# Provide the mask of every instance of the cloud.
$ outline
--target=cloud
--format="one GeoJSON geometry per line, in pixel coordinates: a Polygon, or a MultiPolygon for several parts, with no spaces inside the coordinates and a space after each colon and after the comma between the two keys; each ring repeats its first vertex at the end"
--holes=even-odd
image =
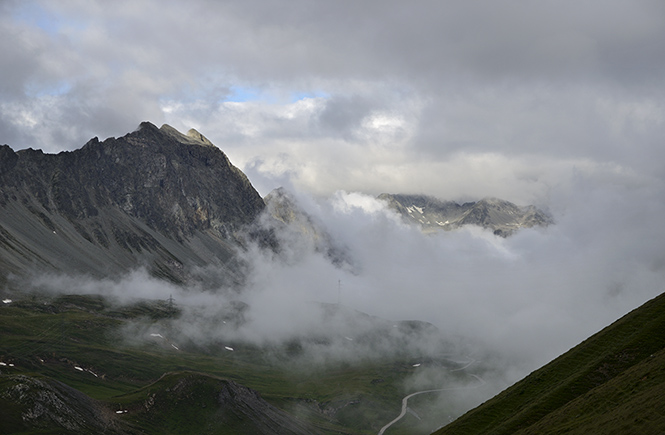
{"type": "MultiPolygon", "coordinates": [[[[278,233],[286,250],[279,255],[256,248],[247,252],[246,260],[250,265],[249,279],[239,297],[223,289],[214,292],[165,286],[138,272],[120,281],[63,281],[50,278],[39,285],[76,292],[99,292],[117,297],[132,296],[166,299],[170,293],[186,305],[205,306],[214,312],[236,297],[249,304],[246,323],[236,337],[257,342],[279,342],[321,327],[319,315],[312,302],[337,303],[388,320],[421,320],[434,324],[448,337],[462,337],[481,351],[501,356],[517,372],[534,369],[660,292],[665,270],[665,234],[659,222],[663,212],[662,189],[635,176],[622,177],[612,170],[606,172],[582,168],[552,187],[549,197],[555,224],[545,229],[527,229],[505,239],[476,227],[428,236],[399,220],[376,198],[355,192],[340,192],[322,201],[298,193],[299,203],[345,252],[354,267],[341,267],[311,243],[305,243],[297,231],[278,233]]],[[[214,338],[213,324],[201,328],[214,338]]],[[[188,320],[196,325],[202,317],[194,316],[188,320]]]]}
{"type": "Polygon", "coordinates": [[[46,277],[32,282],[38,289],[71,293],[101,293],[122,303],[130,303],[139,298],[166,300],[172,294],[181,313],[176,319],[131,323],[125,331],[134,340],[158,332],[179,346],[196,345],[207,349],[263,345],[267,360],[294,368],[311,370],[337,364],[354,364],[395,358],[406,362],[414,374],[404,380],[405,395],[417,389],[452,388],[431,398],[431,405],[457,415],[521,378],[659,293],[665,276],[665,234],[661,222],[665,207],[662,182],[637,174],[624,172],[614,166],[580,165],[550,187],[548,201],[555,224],[545,228],[524,229],[505,239],[476,227],[427,235],[402,221],[373,196],[358,192],[339,191],[327,198],[315,198],[301,191],[295,193],[296,201],[327,234],[350,262],[335,263],[297,230],[274,227],[284,249],[279,253],[250,246],[243,256],[248,264],[248,277],[241,291],[168,285],[139,270],[127,276],[103,281],[77,277],[46,277]],[[419,334],[392,327],[400,321],[428,322],[438,328],[419,334]],[[449,371],[468,363],[474,366],[457,374],[449,371]],[[424,362],[417,370],[411,365],[424,362]]]}
{"type": "MultiPolygon", "coordinates": [[[[291,2],[288,7],[276,2],[153,1],[73,1],[0,1],[0,141],[17,149],[32,147],[51,152],[79,148],[92,137],[119,136],[133,130],[141,121],[166,122],[184,132],[193,127],[203,133],[247,173],[263,195],[283,184],[295,190],[309,211],[352,253],[360,268],[353,273],[334,267],[320,253],[301,254],[299,262],[287,263],[257,254],[254,280],[247,292],[256,314],[246,337],[260,337],[265,329],[285,337],[309,322],[303,300],[334,302],[340,278],[343,304],[389,319],[422,319],[437,325],[445,333],[462,334],[514,361],[518,372],[537,366],[659,292],[665,261],[662,224],[664,197],[665,58],[661,55],[665,33],[664,5],[655,0],[624,3],[587,0],[563,9],[558,1],[449,3],[433,1],[291,2]],[[426,237],[383,212],[372,196],[383,192],[429,194],[444,199],[471,200],[494,195],[523,205],[533,203],[551,211],[557,223],[546,230],[528,230],[504,240],[474,229],[426,237]],[[238,88],[253,98],[237,98],[238,88]]],[[[142,288],[143,279],[129,279],[133,286],[142,288]]],[[[143,294],[152,295],[149,279],[143,294]]]]}
{"type": "MultiPolygon", "coordinates": [[[[280,303],[289,308],[304,300],[335,301],[337,281],[341,279],[341,297],[343,304],[388,319],[417,319],[431,322],[447,334],[462,335],[525,368],[532,369],[554,357],[661,291],[660,282],[665,272],[661,243],[645,244],[644,240],[662,240],[665,234],[657,223],[663,208],[659,190],[648,184],[609,183],[603,174],[581,172],[552,190],[555,225],[545,229],[523,230],[507,240],[474,228],[427,236],[397,220],[374,199],[357,193],[340,192],[328,201],[308,210],[328,228],[333,238],[348,247],[360,268],[354,273],[338,269],[314,253],[294,265],[271,261],[258,261],[253,287],[257,295],[270,295],[267,306],[277,314],[280,303]]],[[[267,322],[278,322],[266,312],[259,316],[267,322]]],[[[298,317],[285,312],[281,313],[284,319],[298,317]]]]}
{"type": "Polygon", "coordinates": [[[3,2],[5,13],[0,21],[3,101],[0,105],[1,141],[17,148],[33,147],[52,152],[79,147],[92,137],[118,136],[133,130],[140,121],[165,122],[185,131],[194,126],[224,150],[241,169],[252,169],[266,182],[266,192],[290,178],[296,187],[324,197],[338,190],[370,192],[413,191],[456,197],[493,195],[528,200],[546,195],[550,183],[524,183],[521,169],[528,161],[544,172],[529,171],[540,180],[553,178],[553,169],[583,161],[596,165],[615,164],[626,170],[661,177],[664,171],[660,139],[663,135],[663,61],[658,54],[665,31],[661,4],[647,0],[625,5],[586,1],[564,11],[557,2],[487,4],[481,1],[454,5],[425,1],[413,6],[394,1],[353,4],[296,3],[287,8],[266,2],[158,2],[145,0],[109,7],[101,2],[3,2]],[[234,89],[243,89],[256,97],[232,102],[234,89]],[[493,168],[476,162],[494,160],[493,168]],[[293,101],[293,95],[312,96],[293,101]]]}

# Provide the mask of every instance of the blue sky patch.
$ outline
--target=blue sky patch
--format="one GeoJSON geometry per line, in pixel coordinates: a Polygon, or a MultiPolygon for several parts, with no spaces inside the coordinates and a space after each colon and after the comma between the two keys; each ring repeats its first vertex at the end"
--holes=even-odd
{"type": "Polygon", "coordinates": [[[263,93],[260,89],[256,88],[239,86],[230,86],[230,93],[225,99],[225,101],[230,102],[245,102],[263,100],[265,99],[263,93]]]}
{"type": "Polygon", "coordinates": [[[14,18],[19,21],[29,25],[37,27],[51,35],[57,34],[60,29],[60,20],[51,12],[46,10],[39,4],[31,2],[24,2],[14,11],[14,18]]]}
{"type": "MultiPolygon", "coordinates": [[[[285,102],[282,99],[278,98],[274,95],[259,88],[242,86],[231,86],[229,96],[228,94],[224,100],[226,102],[240,102],[261,101],[271,103],[285,102]]],[[[321,91],[293,91],[288,94],[287,102],[292,103],[309,98],[329,97],[328,93],[321,91]]]]}

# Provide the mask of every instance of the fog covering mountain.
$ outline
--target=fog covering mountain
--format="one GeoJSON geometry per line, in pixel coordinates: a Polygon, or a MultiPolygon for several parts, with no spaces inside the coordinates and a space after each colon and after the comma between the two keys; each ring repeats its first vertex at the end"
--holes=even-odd
{"type": "MultiPolygon", "coordinates": [[[[482,200],[468,208],[477,212],[459,215],[455,230],[424,233],[386,205],[385,200],[355,192],[339,192],[324,200],[278,189],[263,200],[247,179],[221,152],[195,130],[184,135],[168,127],[142,123],[137,130],[121,138],[94,139],[79,150],[52,155],[33,150],[14,151],[8,146],[0,146],[0,272],[3,298],[33,289],[58,294],[102,294],[123,305],[139,298],[165,301],[172,295],[180,308],[178,317],[157,324],[172,332],[174,339],[209,347],[232,341],[274,350],[272,357],[294,363],[298,368],[388,360],[407,355],[412,365],[431,362],[423,371],[404,372],[403,394],[445,386],[456,393],[431,396],[433,407],[446,403],[445,421],[478,404],[658,292],[662,281],[662,262],[656,249],[637,243],[653,228],[660,206],[649,189],[630,185],[633,202],[645,204],[643,210],[616,206],[626,199],[626,191],[580,189],[575,197],[553,197],[560,206],[552,222],[534,209],[519,209],[522,228],[505,238],[515,221],[507,220],[508,203],[482,200]],[[479,387],[451,377],[448,372],[467,365],[486,382],[479,387]],[[419,321],[404,329],[399,321],[419,321]],[[279,347],[286,343],[289,353],[279,347]]],[[[410,197],[401,204],[408,216],[421,217],[435,209],[410,197]]],[[[147,336],[152,324],[132,319],[123,331],[128,339],[147,336]]]]}
{"type": "MultiPolygon", "coordinates": [[[[332,236],[321,219],[305,211],[296,197],[279,188],[262,200],[245,175],[231,164],[224,153],[193,129],[185,135],[164,124],[160,129],[145,121],[133,132],[119,138],[92,139],[79,150],[51,155],[30,149],[15,152],[7,145],[0,147],[0,186],[0,270],[6,303],[27,298],[46,300],[44,294],[100,294],[115,304],[134,304],[139,298],[162,299],[176,295],[179,315],[156,321],[133,319],[125,322],[120,332],[132,346],[144,346],[150,330],[168,331],[169,340],[198,349],[216,348],[221,342],[259,345],[273,365],[287,364],[308,371],[334,364],[374,364],[393,359],[423,361],[433,365],[407,383],[413,387],[474,361],[464,355],[458,337],[445,334],[428,322],[381,319],[340,305],[343,290],[338,278],[336,304],[322,303],[284,289],[290,280],[272,280],[270,269],[303,265],[315,258],[324,266],[356,277],[361,272],[349,248],[332,236]],[[275,322],[275,316],[285,314],[288,320],[275,322]]],[[[135,430],[108,416],[97,428],[95,414],[108,412],[107,406],[52,378],[3,377],[0,400],[18,402],[7,420],[16,428],[54,427],[77,432],[96,430],[124,433],[135,430]],[[31,396],[44,395],[43,401],[33,403],[31,396]]],[[[277,411],[260,400],[240,401],[257,393],[239,385],[244,393],[234,393],[222,403],[221,411],[237,415],[235,407],[253,422],[276,421],[277,411]]],[[[335,405],[317,405],[328,418],[335,418],[346,406],[363,402],[342,397],[334,400],[335,405]]],[[[280,431],[307,426],[280,414],[280,431]]],[[[271,433],[270,424],[242,429],[247,433],[271,433]]],[[[155,420],[154,412],[147,412],[141,419],[155,420]]],[[[48,365],[41,354],[29,356],[48,365]]],[[[357,408],[377,406],[370,400],[357,408]]],[[[369,428],[385,422],[368,421],[369,428]]],[[[17,359],[12,351],[3,358],[17,359]]]]}
{"type": "Polygon", "coordinates": [[[335,266],[346,268],[353,268],[352,260],[348,251],[336,241],[326,230],[324,224],[305,211],[299,204],[296,198],[284,188],[280,187],[272,191],[264,198],[266,205],[266,210],[261,219],[260,226],[274,237],[277,244],[276,248],[283,253],[287,250],[294,251],[311,250],[315,252],[324,254],[335,266]]]}

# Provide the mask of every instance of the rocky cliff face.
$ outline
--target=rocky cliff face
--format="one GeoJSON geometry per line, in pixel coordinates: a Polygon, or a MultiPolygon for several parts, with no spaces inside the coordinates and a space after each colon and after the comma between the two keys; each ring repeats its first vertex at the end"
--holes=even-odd
{"type": "Polygon", "coordinates": [[[186,136],[166,124],[160,128],[144,121],[135,132],[119,138],[110,138],[101,142],[95,137],[79,150],[52,155],[31,149],[14,152],[9,146],[0,146],[0,270],[21,275],[34,270],[50,270],[105,275],[143,264],[156,274],[177,281],[184,281],[188,265],[202,266],[215,261],[226,263],[232,258],[239,231],[255,220],[265,207],[263,200],[244,174],[230,163],[226,155],[193,129],[186,136]]]}
{"type": "Polygon", "coordinates": [[[419,226],[426,232],[441,230],[451,230],[467,225],[473,225],[492,230],[496,235],[507,237],[521,228],[527,228],[535,226],[546,226],[553,223],[552,219],[540,210],[533,206],[521,207],[507,201],[494,198],[486,198],[479,201],[461,204],[451,201],[442,201],[432,197],[419,195],[381,194],[379,198],[387,203],[389,207],[401,215],[405,221],[419,226]]]}
{"type": "Polygon", "coordinates": [[[3,406],[3,415],[0,426],[3,433],[25,433],[34,431],[40,433],[65,433],[80,434],[84,433],[117,434],[135,433],[128,428],[123,422],[117,420],[111,411],[106,406],[75,389],[51,378],[20,375],[6,375],[0,374],[0,402],[3,406]]]}

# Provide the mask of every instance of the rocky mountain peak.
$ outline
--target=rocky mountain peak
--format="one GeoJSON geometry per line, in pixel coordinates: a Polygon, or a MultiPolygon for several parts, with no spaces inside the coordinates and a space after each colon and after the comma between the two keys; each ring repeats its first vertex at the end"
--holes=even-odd
{"type": "Polygon", "coordinates": [[[198,141],[203,145],[210,146],[214,146],[207,138],[196,130],[196,129],[193,128],[188,131],[187,136],[194,139],[198,141]]]}
{"type": "Polygon", "coordinates": [[[174,128],[167,124],[163,124],[159,129],[159,131],[172,137],[176,140],[181,143],[203,146],[214,146],[212,142],[210,141],[203,135],[193,128],[188,131],[187,134],[183,134],[174,128]]]}
{"type": "MultiPolygon", "coordinates": [[[[158,129],[153,123],[142,122],[136,130],[122,137],[105,139],[102,143],[96,137],[76,151],[47,154],[32,149],[15,152],[7,146],[0,149],[0,246],[5,240],[12,249],[0,252],[0,266],[3,256],[12,257],[11,262],[26,263],[21,257],[34,259],[35,253],[43,256],[43,262],[54,265],[61,262],[53,255],[85,258],[99,255],[98,248],[104,250],[120,248],[135,257],[148,251],[153,262],[155,251],[159,251],[158,257],[180,262],[186,257],[184,251],[177,254],[164,246],[168,239],[180,245],[204,234],[219,241],[198,248],[198,258],[204,250],[230,251],[238,231],[256,219],[265,207],[263,200],[244,174],[230,162],[226,155],[201,134],[192,129],[186,136],[167,124],[158,129]],[[44,228],[51,234],[48,239],[55,243],[47,253],[39,239],[44,228]],[[53,237],[71,230],[72,234],[65,238],[53,237]]],[[[92,259],[83,261],[89,266],[92,259]]]]}

